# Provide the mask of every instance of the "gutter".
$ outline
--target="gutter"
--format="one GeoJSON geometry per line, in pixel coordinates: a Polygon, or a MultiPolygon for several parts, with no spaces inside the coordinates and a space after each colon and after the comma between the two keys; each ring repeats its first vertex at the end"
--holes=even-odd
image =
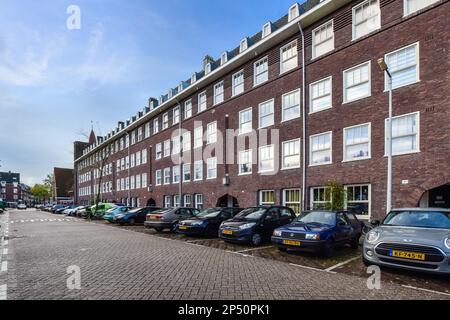
{"type": "Polygon", "coordinates": [[[306,134],[306,73],[305,66],[306,68],[305,59],[305,42],[304,33],[300,21],[297,24],[301,35],[302,41],[302,151],[303,155],[302,160],[302,194],[301,205],[302,211],[306,211],[306,151],[306,139],[307,141],[306,134]]]}

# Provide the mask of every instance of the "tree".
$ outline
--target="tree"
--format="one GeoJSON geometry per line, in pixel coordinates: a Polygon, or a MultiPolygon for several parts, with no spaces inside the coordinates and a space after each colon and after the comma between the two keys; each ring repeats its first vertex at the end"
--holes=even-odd
{"type": "Polygon", "coordinates": [[[336,182],[337,181],[330,181],[327,186],[325,193],[325,197],[326,199],[330,199],[330,202],[327,202],[326,207],[327,210],[344,210],[347,193],[344,187],[336,182]]]}
{"type": "Polygon", "coordinates": [[[41,184],[35,184],[31,189],[31,194],[37,199],[42,202],[44,202],[49,199],[50,199],[51,195],[51,187],[45,183],[41,184]]]}

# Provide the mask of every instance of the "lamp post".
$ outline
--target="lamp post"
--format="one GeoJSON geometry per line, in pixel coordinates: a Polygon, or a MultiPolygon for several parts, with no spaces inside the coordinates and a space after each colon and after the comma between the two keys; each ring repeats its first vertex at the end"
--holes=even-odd
{"type": "Polygon", "coordinates": [[[392,118],[393,114],[392,81],[392,76],[386,63],[384,58],[379,58],[378,63],[380,68],[388,77],[389,106],[389,113],[387,133],[387,154],[388,158],[387,181],[387,189],[386,212],[388,213],[391,211],[392,207],[392,165],[393,161],[392,152],[392,118]]]}

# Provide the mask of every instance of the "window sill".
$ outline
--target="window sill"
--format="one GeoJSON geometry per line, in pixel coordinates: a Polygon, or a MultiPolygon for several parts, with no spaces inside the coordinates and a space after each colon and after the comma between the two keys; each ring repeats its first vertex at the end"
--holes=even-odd
{"type": "Polygon", "coordinates": [[[370,94],[357,99],[345,101],[343,101],[342,105],[346,105],[354,103],[359,101],[362,100],[369,98],[373,95],[370,92],[370,94]]]}
{"type": "Polygon", "coordinates": [[[349,160],[343,160],[342,163],[358,162],[359,161],[369,160],[372,158],[370,157],[363,157],[365,158],[361,158],[349,160]]]}
{"type": "Polygon", "coordinates": [[[238,176],[247,176],[252,175],[252,172],[247,172],[249,173],[239,173],[238,176]]]}
{"type": "Polygon", "coordinates": [[[309,167],[315,167],[324,166],[331,165],[334,163],[332,162],[326,162],[328,163],[313,164],[309,164],[309,167]]]}
{"type": "Polygon", "coordinates": [[[324,111],[326,111],[333,108],[333,106],[331,106],[329,107],[315,111],[311,111],[307,114],[310,115],[311,115],[323,112],[324,111]]]}
{"type": "Polygon", "coordinates": [[[283,123],[287,123],[291,121],[301,119],[301,115],[299,115],[295,117],[290,119],[284,120],[281,121],[280,124],[283,123]]]}
{"type": "MultiPolygon", "coordinates": [[[[414,151],[406,152],[394,154],[392,156],[394,157],[407,155],[411,155],[421,153],[421,151],[420,150],[416,150],[414,151]]],[[[386,153],[384,156],[385,158],[389,156],[386,153]]]]}
{"type": "Polygon", "coordinates": [[[286,171],[295,169],[299,169],[301,168],[300,164],[299,166],[284,168],[279,169],[282,171],[286,171]]]}
{"type": "MultiPolygon", "coordinates": [[[[393,92],[398,89],[404,88],[410,86],[420,83],[422,81],[419,79],[414,82],[409,83],[398,87],[393,88],[392,90],[393,92]]],[[[388,93],[389,91],[389,89],[385,88],[384,91],[384,93],[388,93]]]]}

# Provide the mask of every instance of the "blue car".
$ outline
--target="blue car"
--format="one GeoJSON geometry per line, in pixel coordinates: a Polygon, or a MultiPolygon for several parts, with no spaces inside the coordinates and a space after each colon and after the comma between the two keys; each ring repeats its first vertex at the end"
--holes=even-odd
{"type": "Polygon", "coordinates": [[[123,214],[127,212],[133,208],[126,206],[119,206],[108,210],[104,216],[103,215],[103,219],[111,223],[115,222],[114,221],[114,217],[120,214],[123,214]]]}
{"type": "Polygon", "coordinates": [[[272,242],[276,245],[280,251],[288,251],[286,250],[316,252],[328,257],[332,255],[336,246],[342,244],[350,244],[352,248],[357,249],[362,232],[362,224],[353,213],[338,211],[312,211],[305,212],[300,216],[295,219],[292,223],[276,229],[273,233],[272,238],[272,242]]]}

